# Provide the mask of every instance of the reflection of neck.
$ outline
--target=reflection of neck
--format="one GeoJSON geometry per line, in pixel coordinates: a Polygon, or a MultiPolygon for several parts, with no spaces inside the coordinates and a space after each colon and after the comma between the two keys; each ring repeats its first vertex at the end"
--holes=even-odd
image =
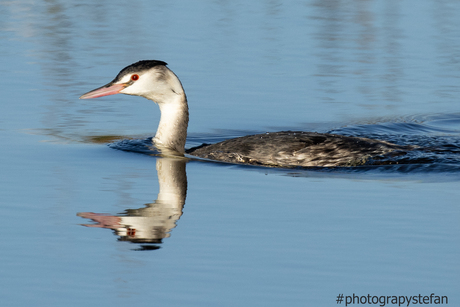
{"type": "Polygon", "coordinates": [[[159,193],[156,202],[174,209],[179,210],[178,214],[181,215],[186,196],[187,188],[186,165],[185,159],[161,158],[157,158],[156,166],[158,174],[159,184],[159,193]]]}
{"type": "Polygon", "coordinates": [[[165,103],[159,103],[161,114],[160,122],[154,140],[155,144],[160,151],[163,149],[174,151],[181,154],[184,154],[184,149],[187,135],[187,131],[189,116],[188,106],[185,94],[182,92],[181,94],[173,96],[171,100],[165,103]]]}

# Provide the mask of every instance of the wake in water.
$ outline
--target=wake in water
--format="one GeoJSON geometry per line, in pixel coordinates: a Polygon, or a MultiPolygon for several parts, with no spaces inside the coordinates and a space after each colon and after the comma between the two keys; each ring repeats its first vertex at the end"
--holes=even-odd
{"type": "MultiPolygon", "coordinates": [[[[375,156],[368,160],[361,166],[324,168],[320,167],[308,167],[303,169],[314,169],[331,170],[338,169],[355,172],[378,168],[383,171],[411,172],[415,171],[428,172],[460,172],[460,115],[445,115],[443,116],[434,116],[430,118],[413,118],[395,123],[385,123],[357,125],[329,131],[328,133],[350,136],[354,136],[386,141],[399,145],[405,145],[414,146],[412,150],[395,151],[381,156],[375,156]]],[[[152,146],[152,138],[140,140],[124,140],[109,144],[110,147],[119,150],[151,155],[162,155],[152,146]]],[[[248,135],[247,131],[229,131],[217,135],[189,136],[188,141],[193,147],[203,143],[213,143],[242,135],[248,135]]],[[[192,159],[197,158],[186,156],[192,159]]],[[[209,161],[205,159],[197,159],[209,161]]]]}

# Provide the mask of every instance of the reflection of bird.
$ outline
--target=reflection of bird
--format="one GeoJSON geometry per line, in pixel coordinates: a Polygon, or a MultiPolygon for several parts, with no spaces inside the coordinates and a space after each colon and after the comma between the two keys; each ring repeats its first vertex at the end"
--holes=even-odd
{"type": "MultiPolygon", "coordinates": [[[[187,150],[188,154],[199,157],[228,162],[252,164],[278,167],[313,166],[351,166],[365,164],[373,157],[384,155],[391,152],[401,150],[411,150],[411,146],[401,146],[383,141],[362,138],[320,133],[283,131],[285,132],[268,133],[241,137],[224,141],[213,145],[205,145],[187,150]]],[[[81,99],[95,98],[120,93],[141,96],[156,102],[160,106],[161,117],[158,129],[153,141],[158,150],[172,154],[184,154],[189,116],[187,100],[184,90],[177,76],[167,67],[165,62],[152,60],[138,62],[124,68],[113,81],[99,88],[82,95],[81,99]]]]}
{"type": "Polygon", "coordinates": [[[172,229],[176,227],[177,220],[181,217],[183,207],[185,203],[187,188],[186,163],[186,159],[164,158],[158,158],[156,164],[159,183],[159,193],[157,198],[154,202],[146,204],[145,207],[137,209],[127,209],[124,215],[111,215],[88,212],[82,212],[77,214],[78,216],[93,220],[97,224],[85,224],[83,226],[113,229],[121,241],[129,241],[135,243],[162,243],[162,238],[168,238],[172,229]]]}

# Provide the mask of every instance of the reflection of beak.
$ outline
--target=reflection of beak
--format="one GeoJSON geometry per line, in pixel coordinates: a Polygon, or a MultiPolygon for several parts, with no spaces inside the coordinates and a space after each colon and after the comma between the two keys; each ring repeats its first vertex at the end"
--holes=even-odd
{"type": "Polygon", "coordinates": [[[114,84],[110,83],[106,85],[86,93],[79,98],[82,99],[87,99],[100,97],[117,94],[122,90],[130,84],[114,84]]]}

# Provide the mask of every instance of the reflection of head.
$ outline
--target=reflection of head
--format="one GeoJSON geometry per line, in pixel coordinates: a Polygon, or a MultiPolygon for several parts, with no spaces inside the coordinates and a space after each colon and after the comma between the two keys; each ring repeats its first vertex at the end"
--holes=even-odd
{"type": "Polygon", "coordinates": [[[120,226],[123,226],[115,229],[116,234],[120,237],[119,241],[129,241],[135,243],[161,243],[161,240],[170,236],[170,231],[176,226],[176,222],[182,214],[182,205],[178,206],[163,202],[157,201],[156,202],[148,204],[147,203],[145,208],[135,209],[129,209],[124,213],[127,215],[120,216],[120,226]]]}

